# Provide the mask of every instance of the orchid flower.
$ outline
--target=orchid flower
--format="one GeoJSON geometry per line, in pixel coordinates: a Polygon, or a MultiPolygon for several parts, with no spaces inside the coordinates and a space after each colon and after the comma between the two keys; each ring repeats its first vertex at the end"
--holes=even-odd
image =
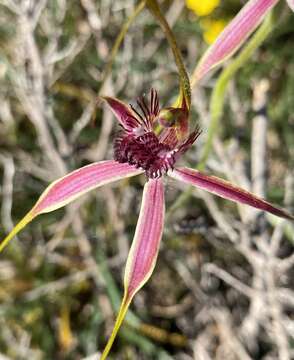
{"type": "Polygon", "coordinates": [[[105,359],[109,351],[134,296],[150,277],[155,266],[163,231],[165,207],[164,202],[164,185],[163,176],[165,175],[182,182],[210,192],[223,198],[254,207],[266,211],[283,218],[294,220],[294,216],[262,199],[220,178],[207,175],[187,167],[177,167],[176,164],[179,159],[193,144],[200,134],[199,128],[195,129],[189,133],[187,123],[189,114],[184,99],[181,107],[160,109],[157,93],[152,88],[149,102],[143,98],[138,99],[136,107],[127,105],[117,99],[110,97],[103,97],[120,124],[122,129],[121,133],[117,136],[114,142],[114,159],[91,164],[74,171],[50,184],[40,197],[36,204],[3,241],[0,245],[0,251],[6,246],[13,236],[38,215],[52,211],[62,207],[89,191],[120,179],[145,173],[146,177],[140,213],[133,240],[126,264],[124,280],[124,295],[117,319],[112,334],[102,355],[101,359],[105,359]]]}
{"type": "MultiPolygon", "coordinates": [[[[192,86],[200,80],[212,69],[227,59],[235,53],[239,48],[262,21],[270,10],[277,4],[279,0],[249,0],[240,11],[226,27],[217,38],[215,42],[209,47],[200,60],[193,74],[191,82],[192,86]]],[[[289,6],[294,12],[294,0],[287,0],[289,6]]]]}

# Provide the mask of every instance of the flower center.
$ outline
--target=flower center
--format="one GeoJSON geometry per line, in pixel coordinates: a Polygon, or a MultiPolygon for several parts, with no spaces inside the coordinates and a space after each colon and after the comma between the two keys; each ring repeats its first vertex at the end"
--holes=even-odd
{"type": "Polygon", "coordinates": [[[152,130],[139,136],[135,136],[132,134],[124,134],[120,135],[115,139],[114,146],[114,159],[119,162],[124,163],[128,163],[137,167],[145,170],[147,177],[152,178],[157,178],[170,169],[172,169],[175,162],[174,152],[168,145],[161,143],[152,130]]]}
{"type": "Polygon", "coordinates": [[[128,163],[144,170],[148,178],[158,178],[171,169],[173,169],[175,163],[183,153],[184,153],[190,148],[201,132],[197,127],[186,137],[188,123],[187,122],[188,113],[186,108],[167,108],[160,111],[157,92],[152,88],[149,102],[142,97],[137,100],[138,110],[131,104],[129,110],[126,114],[125,123],[129,126],[123,127],[124,131],[115,139],[114,146],[114,159],[121,163],[128,163]],[[153,130],[155,122],[159,122],[159,127],[162,127],[158,137],[153,130]],[[177,132],[184,133],[184,139],[179,140],[177,132]],[[169,120],[165,126],[163,121],[168,119],[169,120]]]}

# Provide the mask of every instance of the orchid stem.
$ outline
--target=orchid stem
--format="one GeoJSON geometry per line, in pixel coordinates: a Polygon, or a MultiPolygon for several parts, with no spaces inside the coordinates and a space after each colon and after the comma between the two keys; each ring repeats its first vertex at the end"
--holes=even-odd
{"type": "Polygon", "coordinates": [[[158,5],[157,0],[146,0],[146,4],[149,9],[153,15],[159,22],[173,52],[174,58],[179,72],[180,82],[180,94],[176,104],[178,107],[184,98],[188,110],[190,109],[191,101],[191,92],[190,81],[186,70],[183,61],[180,51],[175,38],[171,29],[165,18],[162,13],[158,5]]]}
{"type": "MultiPolygon", "coordinates": [[[[122,330],[119,337],[128,339],[128,341],[140,347],[140,349],[150,356],[160,353],[162,357],[167,360],[172,360],[168,355],[161,347],[157,346],[151,341],[147,338],[152,338],[149,334],[145,335],[145,333],[141,328],[145,329],[146,325],[142,323],[141,319],[136,316],[130,309],[126,314],[125,323],[128,326],[124,326],[122,330]]],[[[112,306],[115,312],[118,313],[121,305],[121,297],[120,292],[108,267],[105,256],[100,250],[97,256],[97,261],[99,265],[99,270],[103,279],[105,283],[107,292],[112,306]]]]}
{"type": "Polygon", "coordinates": [[[212,93],[210,103],[210,112],[211,120],[209,125],[207,137],[201,157],[197,168],[200,170],[204,170],[209,156],[211,152],[214,138],[217,132],[219,126],[219,122],[223,114],[226,92],[229,82],[235,74],[251,57],[256,49],[261,45],[271,32],[275,25],[274,16],[271,12],[266,18],[259,29],[240,53],[227,67],[225,67],[218,79],[212,93]]]}
{"type": "Polygon", "coordinates": [[[122,324],[126,314],[131,301],[131,299],[128,299],[126,295],[125,295],[122,301],[114,327],[111,335],[102,354],[100,358],[100,360],[105,360],[107,357],[115,339],[118,332],[122,324]]]}

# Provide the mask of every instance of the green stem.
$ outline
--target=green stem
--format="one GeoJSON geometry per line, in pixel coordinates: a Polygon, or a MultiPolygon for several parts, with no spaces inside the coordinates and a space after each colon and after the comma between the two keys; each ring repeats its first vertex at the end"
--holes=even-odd
{"type": "Polygon", "coordinates": [[[235,74],[252,56],[255,50],[263,43],[275,26],[275,22],[273,13],[270,13],[266,18],[259,29],[240,53],[227,67],[225,67],[218,79],[212,93],[210,103],[210,113],[211,119],[206,140],[198,168],[200,170],[204,170],[208,158],[212,150],[213,140],[219,126],[219,122],[223,114],[227,87],[230,81],[235,74]]]}
{"type": "Polygon", "coordinates": [[[110,74],[111,70],[115,57],[124,38],[129,28],[133,22],[142,10],[144,9],[146,1],[144,0],[143,0],[138,3],[133,12],[126,21],[123,25],[115,41],[110,54],[109,58],[105,67],[100,86],[98,93],[100,93],[104,85],[110,74]]]}
{"type": "Polygon", "coordinates": [[[177,198],[175,202],[169,208],[165,216],[167,222],[169,221],[171,216],[174,212],[185,204],[192,194],[194,188],[193,186],[189,186],[185,191],[181,192],[181,193],[177,198]]]}
{"type": "MultiPolygon", "coordinates": [[[[140,327],[142,323],[141,319],[136,316],[130,309],[126,315],[125,322],[127,326],[123,327],[120,336],[127,339],[129,342],[134,344],[140,347],[146,354],[150,355],[161,354],[161,359],[171,360],[167,353],[161,349],[161,347],[156,345],[143,334],[140,331],[140,327]]],[[[109,270],[105,256],[100,249],[97,255],[97,260],[99,268],[100,273],[105,283],[107,293],[113,308],[117,313],[120,307],[121,299],[121,295],[119,290],[109,270]]]]}
{"type": "Polygon", "coordinates": [[[180,94],[179,99],[177,102],[177,106],[181,106],[180,105],[183,99],[185,100],[188,110],[190,109],[191,99],[191,92],[190,81],[186,70],[183,62],[181,54],[172,31],[169,26],[158,5],[157,0],[146,0],[146,4],[149,9],[153,15],[159,22],[173,52],[174,58],[179,72],[180,82],[180,94]]]}
{"type": "Polygon", "coordinates": [[[287,239],[294,245],[294,228],[291,222],[287,221],[286,221],[271,214],[267,213],[266,214],[267,220],[268,220],[270,224],[274,227],[278,226],[282,221],[283,225],[283,231],[287,239]]]}

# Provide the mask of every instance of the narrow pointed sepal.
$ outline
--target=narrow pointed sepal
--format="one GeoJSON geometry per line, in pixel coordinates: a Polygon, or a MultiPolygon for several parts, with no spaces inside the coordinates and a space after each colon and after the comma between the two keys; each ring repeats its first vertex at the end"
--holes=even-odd
{"type": "Polygon", "coordinates": [[[150,179],[145,185],[143,194],[143,198],[139,217],[134,237],[126,265],[124,280],[124,297],[112,332],[101,358],[101,360],[106,359],[125,316],[128,308],[134,296],[150,278],[155,266],[163,231],[164,215],[165,210],[164,201],[164,193],[163,184],[161,179],[150,179]]]}
{"type": "MultiPolygon", "coordinates": [[[[192,84],[194,84],[205,76],[209,71],[232,55],[244,42],[257,27],[259,25],[271,8],[277,4],[279,0],[249,0],[241,10],[225,28],[218,37],[214,43],[210,46],[201,59],[193,75],[192,84]]],[[[289,6],[292,1],[293,4],[293,0],[288,0],[289,6]]]]}
{"type": "Polygon", "coordinates": [[[294,216],[290,214],[286,211],[275,206],[266,201],[243,189],[233,185],[230,183],[224,180],[214,176],[209,176],[202,173],[196,170],[188,168],[178,168],[173,171],[169,171],[169,176],[173,178],[186,183],[207,191],[214,194],[226,199],[239,203],[245,204],[253,207],[273,214],[280,217],[292,220],[294,220],[294,216]]]}
{"type": "Polygon", "coordinates": [[[137,127],[140,126],[140,122],[137,116],[131,108],[131,107],[127,105],[121,101],[115,98],[106,96],[101,96],[101,99],[105,100],[108,105],[112,111],[116,118],[125,130],[130,132],[137,127]]]}
{"type": "Polygon", "coordinates": [[[109,160],[91,164],[78,169],[55,181],[47,187],[35,205],[14,228],[0,244],[0,252],[18,232],[37,216],[43,213],[47,213],[62,207],[73,201],[82,195],[102,185],[127,177],[133,176],[141,173],[143,171],[127,164],[121,164],[113,160],[109,160]]]}
{"type": "Polygon", "coordinates": [[[165,206],[164,203],[164,189],[162,179],[159,179],[149,179],[144,188],[143,196],[140,213],[134,237],[127,261],[125,270],[124,285],[128,298],[132,298],[135,294],[147,281],[151,275],[154,269],[163,232],[165,206]]]}

